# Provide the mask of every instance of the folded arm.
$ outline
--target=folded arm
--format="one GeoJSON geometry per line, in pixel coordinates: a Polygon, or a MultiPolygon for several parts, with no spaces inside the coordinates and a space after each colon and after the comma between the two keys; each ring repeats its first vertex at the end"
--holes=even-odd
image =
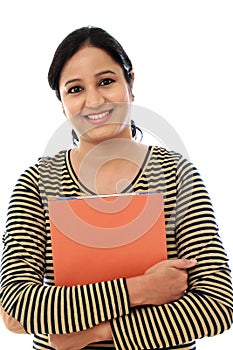
{"type": "Polygon", "coordinates": [[[61,287],[53,285],[52,277],[52,267],[46,257],[51,255],[51,245],[48,239],[49,231],[48,221],[41,203],[41,198],[38,188],[38,175],[37,170],[34,166],[23,174],[17,184],[13,193],[9,207],[6,231],[3,240],[3,246],[0,299],[4,311],[3,315],[7,325],[12,325],[12,317],[19,323],[27,333],[40,334],[58,334],[75,332],[85,330],[113,318],[129,313],[130,308],[125,279],[120,279],[83,286],[61,287]],[[44,284],[44,274],[50,274],[49,285],[44,284]]]}
{"type": "MultiPolygon", "coordinates": [[[[176,166],[176,193],[174,210],[165,212],[167,229],[169,226],[168,236],[170,240],[174,237],[178,258],[196,259],[198,263],[192,268],[188,270],[188,287],[186,293],[179,299],[159,305],[150,305],[133,308],[129,314],[110,321],[116,348],[121,349],[135,349],[172,348],[178,345],[192,342],[196,339],[221,333],[231,327],[233,319],[233,298],[231,276],[227,257],[218,233],[218,229],[209,196],[198,172],[192,164],[181,158],[176,166]]],[[[167,208],[171,208],[171,196],[167,198],[165,192],[165,206],[168,202],[167,208]]],[[[175,250],[170,249],[169,258],[174,258],[175,250]]]]}

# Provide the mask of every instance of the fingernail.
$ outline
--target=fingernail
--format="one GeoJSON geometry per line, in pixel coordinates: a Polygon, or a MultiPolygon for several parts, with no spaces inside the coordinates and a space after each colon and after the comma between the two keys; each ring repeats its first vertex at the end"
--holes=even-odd
{"type": "Polygon", "coordinates": [[[197,263],[197,260],[193,258],[193,259],[188,260],[192,263],[197,263]]]}

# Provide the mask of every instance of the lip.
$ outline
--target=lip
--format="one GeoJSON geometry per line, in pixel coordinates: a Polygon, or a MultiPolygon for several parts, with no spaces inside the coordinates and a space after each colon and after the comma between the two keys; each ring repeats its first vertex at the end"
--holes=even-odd
{"type": "Polygon", "coordinates": [[[111,118],[111,117],[113,110],[114,109],[108,109],[110,110],[101,111],[97,113],[91,113],[87,115],[85,115],[85,118],[89,123],[97,125],[104,123],[111,118]],[[97,119],[92,119],[87,116],[89,116],[98,117],[96,116],[100,116],[102,115],[104,116],[97,119]]]}

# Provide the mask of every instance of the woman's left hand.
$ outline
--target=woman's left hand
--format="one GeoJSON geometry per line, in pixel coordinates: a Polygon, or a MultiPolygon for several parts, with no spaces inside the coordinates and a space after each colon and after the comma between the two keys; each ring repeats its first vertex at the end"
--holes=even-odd
{"type": "Polygon", "coordinates": [[[111,340],[112,338],[111,328],[109,322],[103,322],[103,323],[83,331],[67,334],[53,334],[49,335],[49,339],[51,346],[58,350],[78,350],[82,349],[86,346],[91,343],[96,342],[107,340],[111,340]]]}

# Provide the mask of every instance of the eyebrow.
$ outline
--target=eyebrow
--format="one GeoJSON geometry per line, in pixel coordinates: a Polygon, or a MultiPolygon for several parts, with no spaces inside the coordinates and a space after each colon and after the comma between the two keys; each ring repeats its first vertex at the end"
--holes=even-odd
{"type": "MultiPolygon", "coordinates": [[[[110,74],[108,73],[112,74],[117,75],[117,73],[111,70],[106,70],[99,72],[96,74],[95,75],[96,77],[106,74],[110,74]]],[[[75,79],[68,80],[64,85],[64,87],[71,83],[76,82],[78,82],[82,80],[83,79],[77,78],[73,78],[75,79]]]]}

